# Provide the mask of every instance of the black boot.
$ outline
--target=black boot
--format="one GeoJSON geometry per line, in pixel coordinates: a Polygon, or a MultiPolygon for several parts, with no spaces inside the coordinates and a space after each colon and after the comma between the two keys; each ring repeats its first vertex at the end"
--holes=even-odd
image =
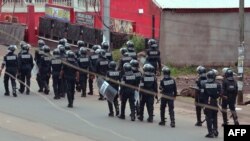
{"type": "Polygon", "coordinates": [[[209,133],[204,137],[210,138],[214,138],[214,134],[213,133],[209,133]]]}
{"type": "Polygon", "coordinates": [[[239,125],[238,119],[236,111],[232,111],[232,115],[234,122],[235,125],[239,125]]]}
{"type": "Polygon", "coordinates": [[[164,126],[165,126],[165,121],[161,121],[160,120],[159,125],[164,126]]]}

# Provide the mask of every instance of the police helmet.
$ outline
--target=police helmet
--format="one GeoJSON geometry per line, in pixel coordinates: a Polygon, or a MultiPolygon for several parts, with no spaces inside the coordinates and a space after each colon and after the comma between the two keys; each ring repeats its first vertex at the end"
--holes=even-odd
{"type": "Polygon", "coordinates": [[[109,64],[109,68],[114,70],[116,67],[116,62],[115,61],[111,61],[109,64]]]}
{"type": "Polygon", "coordinates": [[[65,49],[66,51],[71,50],[71,48],[70,44],[66,43],[65,45],[65,49]]]}
{"type": "Polygon", "coordinates": [[[59,44],[57,47],[61,53],[64,52],[65,52],[65,47],[63,45],[59,44]]]}
{"type": "Polygon", "coordinates": [[[216,69],[212,69],[212,72],[213,70],[216,76],[218,75],[218,71],[216,69]]]}
{"type": "Polygon", "coordinates": [[[98,49],[101,49],[101,46],[99,45],[93,45],[92,49],[95,51],[98,49]]]}
{"type": "Polygon", "coordinates": [[[99,54],[101,57],[106,57],[106,51],[104,49],[100,49],[99,54]]]}
{"type": "Polygon", "coordinates": [[[14,52],[17,48],[16,45],[9,45],[8,49],[10,52],[14,52]]]}
{"type": "Polygon", "coordinates": [[[150,73],[154,72],[154,68],[150,63],[149,65],[148,63],[144,65],[143,68],[144,74],[145,72],[150,73]]]}
{"type": "Polygon", "coordinates": [[[123,55],[127,52],[128,52],[127,48],[124,48],[124,47],[120,49],[120,53],[123,55]]]}
{"type": "Polygon", "coordinates": [[[134,44],[133,41],[130,40],[126,42],[127,49],[128,48],[134,48],[134,44]]]}
{"type": "Polygon", "coordinates": [[[29,51],[30,46],[28,45],[30,44],[26,44],[22,45],[22,50],[27,51],[29,51]]]}
{"type": "Polygon", "coordinates": [[[148,42],[148,47],[152,47],[150,46],[157,43],[155,39],[149,39],[148,42]]]}
{"type": "Polygon", "coordinates": [[[45,42],[44,41],[40,39],[39,41],[38,39],[38,47],[40,47],[40,48],[44,46],[45,44],[45,42]]]}
{"type": "Polygon", "coordinates": [[[60,52],[58,48],[57,48],[53,50],[53,55],[60,55],[60,52]]]}
{"type": "Polygon", "coordinates": [[[49,53],[50,51],[50,47],[46,45],[43,46],[44,53],[49,53]]]}
{"type": "Polygon", "coordinates": [[[151,47],[153,49],[157,49],[158,47],[158,45],[156,44],[152,44],[151,47]]]}
{"type": "Polygon", "coordinates": [[[229,68],[227,67],[225,67],[222,69],[222,73],[224,77],[226,72],[229,68]]]}
{"type": "Polygon", "coordinates": [[[67,56],[69,58],[75,58],[75,53],[72,51],[68,51],[67,56]]]}
{"type": "Polygon", "coordinates": [[[58,43],[60,45],[61,45],[65,46],[66,42],[66,40],[64,39],[60,39],[58,43]]]}
{"type": "Polygon", "coordinates": [[[25,41],[21,41],[19,44],[21,48],[22,50],[23,48],[23,46],[27,44],[25,41]]]}
{"type": "Polygon", "coordinates": [[[125,72],[132,71],[132,67],[131,67],[130,63],[125,63],[123,66],[123,68],[125,72]]]}
{"type": "Polygon", "coordinates": [[[133,59],[130,61],[130,65],[131,64],[133,70],[135,70],[139,68],[139,62],[137,60],[133,59]]]}
{"type": "Polygon", "coordinates": [[[95,52],[95,54],[99,54],[101,50],[102,49],[96,49],[95,52]]]}
{"type": "Polygon", "coordinates": [[[216,76],[215,72],[213,70],[209,70],[211,71],[208,71],[207,76],[208,81],[210,81],[210,82],[215,80],[216,76]]]}
{"type": "Polygon", "coordinates": [[[233,78],[233,71],[231,69],[227,69],[227,71],[225,73],[226,78],[233,78]]]}
{"type": "Polygon", "coordinates": [[[79,50],[80,54],[85,55],[87,54],[87,49],[85,47],[81,47],[79,50]]]}
{"type": "Polygon", "coordinates": [[[129,57],[129,53],[127,52],[125,52],[123,56],[125,57],[129,57]]]}
{"type": "Polygon", "coordinates": [[[85,47],[85,42],[81,40],[78,40],[77,42],[77,46],[80,47],[85,47]]]}
{"type": "Polygon", "coordinates": [[[197,68],[197,72],[200,76],[201,75],[206,73],[206,68],[202,66],[198,66],[197,68]]]}
{"type": "Polygon", "coordinates": [[[162,68],[162,72],[164,76],[165,75],[170,76],[171,71],[170,70],[167,66],[166,66],[162,68]]]}
{"type": "Polygon", "coordinates": [[[108,42],[104,42],[101,44],[102,48],[103,49],[108,50],[109,46],[108,42]]]}

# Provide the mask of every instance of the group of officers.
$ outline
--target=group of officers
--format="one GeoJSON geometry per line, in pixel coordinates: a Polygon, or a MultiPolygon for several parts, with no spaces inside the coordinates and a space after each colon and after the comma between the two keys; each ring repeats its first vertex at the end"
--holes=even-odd
{"type": "Polygon", "coordinates": [[[196,82],[198,89],[195,98],[196,111],[197,121],[195,125],[196,126],[202,126],[203,121],[201,119],[202,110],[204,110],[205,118],[205,119],[207,123],[208,134],[204,137],[212,138],[217,137],[219,133],[218,130],[218,118],[217,114],[219,109],[222,112],[223,122],[222,126],[228,125],[227,109],[228,105],[232,115],[232,117],[235,125],[239,125],[237,114],[235,108],[235,104],[238,91],[238,88],[236,80],[234,78],[234,72],[229,68],[223,68],[222,70],[223,78],[221,82],[215,78],[218,74],[218,71],[214,69],[207,71],[205,67],[201,66],[197,66],[197,71],[199,76],[196,82]]]}
{"type": "MultiPolygon", "coordinates": [[[[147,122],[153,122],[154,110],[154,100],[158,98],[158,88],[162,95],[160,101],[160,116],[161,120],[158,125],[165,125],[165,110],[167,105],[169,109],[170,126],[175,127],[174,101],[177,94],[177,89],[175,80],[170,76],[171,72],[169,68],[165,66],[161,70],[160,52],[156,42],[153,38],[148,41],[148,48],[146,51],[146,59],[141,72],[136,52],[132,41],[127,41],[126,46],[120,49],[121,57],[118,63],[113,60],[112,54],[109,50],[109,45],[106,41],[99,45],[93,45],[91,49],[87,48],[85,42],[80,40],[77,42],[78,50],[74,51],[71,48],[66,39],[60,39],[56,48],[50,54],[51,50],[49,46],[47,46],[43,40],[38,40],[38,48],[35,52],[34,60],[38,68],[37,77],[36,79],[39,87],[38,91],[49,95],[49,80],[52,76],[54,96],[54,99],[59,99],[67,94],[68,103],[68,107],[72,109],[74,100],[75,90],[81,93],[81,97],[86,97],[87,79],[89,86],[89,90],[88,95],[93,95],[93,83],[95,78],[104,78],[108,83],[112,87],[118,92],[113,101],[108,101],[109,113],[109,117],[117,116],[121,119],[125,119],[125,108],[128,99],[130,107],[130,115],[131,121],[135,121],[137,116],[137,120],[144,121],[144,108],[146,104],[148,114],[147,122]],[[158,87],[156,74],[157,70],[161,71],[163,76],[158,87]],[[139,93],[139,100],[134,96],[139,93]],[[119,99],[120,97],[121,105],[119,110],[119,99]]],[[[222,97],[222,109],[224,125],[228,124],[227,114],[226,112],[228,104],[236,125],[238,124],[237,115],[235,109],[235,101],[237,94],[237,84],[233,76],[233,71],[228,68],[224,68],[224,78],[221,85],[216,79],[216,71],[212,70],[206,71],[206,67],[200,66],[196,69],[199,75],[197,82],[198,90],[195,99],[196,105],[197,121],[196,126],[202,126],[201,113],[203,107],[206,117],[208,132],[207,137],[218,137],[217,122],[217,114],[218,110],[209,108],[209,106],[218,107],[217,99],[222,97]]],[[[14,53],[17,47],[13,45],[8,46],[8,52],[5,56],[0,71],[0,75],[4,68],[6,68],[4,78],[5,96],[9,96],[8,80],[11,80],[13,96],[17,97],[15,80],[16,76],[21,80],[20,84],[19,93],[24,93],[26,86],[26,94],[30,94],[30,84],[31,72],[34,66],[32,54],[29,53],[30,45],[24,42],[20,43],[21,50],[17,55],[14,53]]],[[[99,100],[106,100],[105,96],[99,92],[99,100]]]]}

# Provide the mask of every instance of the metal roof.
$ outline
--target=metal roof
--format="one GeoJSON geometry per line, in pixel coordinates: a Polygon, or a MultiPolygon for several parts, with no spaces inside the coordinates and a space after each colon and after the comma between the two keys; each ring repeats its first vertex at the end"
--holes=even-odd
{"type": "MultiPolygon", "coordinates": [[[[226,8],[239,8],[239,0],[153,0],[160,8],[165,9],[204,9],[209,8],[207,9],[226,8]]],[[[250,6],[250,0],[245,0],[245,8],[249,8],[250,6]]]]}

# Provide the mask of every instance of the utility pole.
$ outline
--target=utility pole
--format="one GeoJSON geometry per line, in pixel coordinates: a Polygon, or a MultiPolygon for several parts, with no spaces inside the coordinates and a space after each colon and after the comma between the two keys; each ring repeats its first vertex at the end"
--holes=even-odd
{"type": "Polygon", "coordinates": [[[110,45],[110,0],[103,0],[103,43],[104,41],[109,43],[110,45]]]}
{"type": "Polygon", "coordinates": [[[239,32],[240,36],[240,46],[238,48],[238,93],[237,104],[239,105],[243,105],[243,90],[244,82],[243,84],[244,80],[243,78],[244,70],[244,56],[245,52],[244,43],[244,28],[245,24],[244,7],[244,0],[239,0],[239,16],[240,22],[239,26],[240,30],[239,32]]]}

